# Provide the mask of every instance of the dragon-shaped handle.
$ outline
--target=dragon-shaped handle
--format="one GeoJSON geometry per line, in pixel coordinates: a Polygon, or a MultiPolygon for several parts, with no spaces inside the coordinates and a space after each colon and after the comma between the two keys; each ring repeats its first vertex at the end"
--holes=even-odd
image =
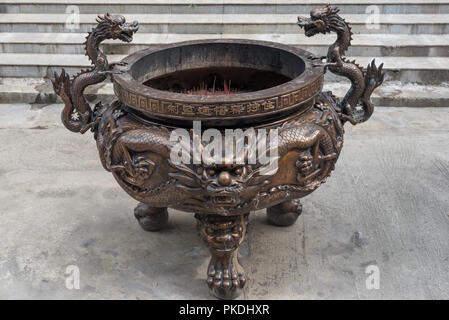
{"type": "Polygon", "coordinates": [[[350,46],[353,34],[349,25],[343,18],[338,15],[339,9],[328,5],[324,7],[312,10],[310,14],[310,18],[298,17],[298,25],[305,30],[305,36],[310,37],[320,33],[324,34],[333,32],[337,33],[337,40],[330,46],[326,57],[317,58],[315,64],[322,66],[336,74],[347,78],[351,81],[352,85],[342,101],[338,105],[342,122],[348,121],[353,124],[361,123],[369,119],[374,110],[374,106],[371,101],[371,96],[374,90],[382,84],[384,79],[383,64],[377,67],[374,60],[368,65],[366,71],[353,61],[348,61],[343,56],[350,46]],[[321,61],[326,58],[325,64],[321,61]],[[356,108],[361,104],[361,109],[356,108]]]}
{"type": "Polygon", "coordinates": [[[60,76],[55,72],[55,77],[52,81],[55,93],[60,96],[65,104],[61,117],[65,127],[71,131],[84,133],[89,129],[93,127],[94,122],[92,109],[84,97],[84,91],[86,87],[99,83],[105,80],[108,74],[113,73],[112,67],[121,63],[113,64],[109,64],[105,54],[99,48],[100,43],[107,39],[118,39],[125,42],[131,42],[133,38],[133,34],[138,30],[138,22],[127,23],[124,17],[120,15],[112,15],[108,13],[103,16],[98,16],[97,20],[98,24],[88,35],[84,44],[86,53],[93,65],[88,70],[83,70],[72,78],[70,78],[63,68],[60,76]]]}

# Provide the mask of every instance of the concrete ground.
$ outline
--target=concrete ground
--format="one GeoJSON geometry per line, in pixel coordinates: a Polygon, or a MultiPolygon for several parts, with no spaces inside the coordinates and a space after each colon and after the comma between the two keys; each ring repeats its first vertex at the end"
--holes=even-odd
{"type": "MultiPolygon", "coordinates": [[[[343,151],[334,173],[325,185],[303,200],[304,212],[295,225],[286,229],[267,225],[264,210],[251,214],[249,233],[241,251],[241,260],[250,278],[243,299],[449,299],[449,108],[378,108],[370,121],[357,127],[348,126],[343,151]],[[366,285],[370,265],[379,267],[380,288],[369,290],[366,285]]],[[[136,202],[120,189],[110,174],[101,168],[92,134],[79,135],[69,132],[60,124],[59,113],[61,106],[0,105],[0,298],[81,299],[211,299],[204,280],[209,256],[207,250],[196,234],[194,215],[171,210],[169,229],[150,234],[140,229],[132,214],[136,202]],[[80,272],[80,289],[68,290],[66,285],[68,266],[77,266],[80,272]]]]}

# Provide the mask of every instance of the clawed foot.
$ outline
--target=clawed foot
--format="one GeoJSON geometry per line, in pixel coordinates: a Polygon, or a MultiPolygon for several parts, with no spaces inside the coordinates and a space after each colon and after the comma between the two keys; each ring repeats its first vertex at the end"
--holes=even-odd
{"type": "Polygon", "coordinates": [[[241,290],[243,289],[245,285],[247,280],[245,274],[244,276],[243,270],[236,260],[225,267],[221,261],[214,261],[212,259],[208,269],[207,278],[207,282],[209,287],[215,296],[221,299],[231,299],[235,298],[241,294],[241,290]],[[237,262],[237,267],[233,266],[237,262]],[[239,268],[242,271],[238,271],[239,268]]]}
{"type": "Polygon", "coordinates": [[[248,221],[248,214],[241,216],[225,216],[202,214],[196,214],[195,217],[199,221],[198,227],[201,238],[207,243],[212,256],[209,265],[207,275],[207,283],[212,293],[217,297],[221,299],[234,299],[240,295],[247,280],[242,267],[238,261],[238,249],[245,235],[248,221]]]}
{"type": "Polygon", "coordinates": [[[302,205],[298,198],[293,200],[287,201],[267,209],[267,216],[270,223],[277,226],[290,226],[294,224],[302,212],[302,205]]]}
{"type": "Polygon", "coordinates": [[[148,159],[143,156],[133,156],[131,165],[128,165],[127,161],[125,161],[125,165],[128,169],[126,170],[128,174],[127,181],[132,184],[140,186],[145,182],[145,180],[149,179],[153,173],[155,167],[155,163],[149,159],[148,159]]]}
{"type": "Polygon", "coordinates": [[[350,116],[343,113],[340,113],[338,114],[341,120],[341,121],[345,122],[347,121],[351,123],[353,125],[359,124],[361,122],[354,119],[354,118],[350,116]]]}
{"type": "Polygon", "coordinates": [[[149,159],[148,159],[143,156],[137,156],[133,158],[133,167],[135,171],[135,173],[134,171],[135,176],[139,176],[143,179],[149,179],[153,172],[155,167],[155,163],[149,159]]]}
{"type": "Polygon", "coordinates": [[[298,157],[298,159],[295,164],[301,174],[301,175],[306,176],[311,173],[313,172],[314,168],[313,160],[313,156],[310,154],[303,154],[298,157]]]}
{"type": "Polygon", "coordinates": [[[131,161],[127,160],[123,160],[123,165],[119,164],[117,165],[113,165],[110,167],[111,171],[121,171],[124,173],[123,178],[129,183],[135,185],[143,185],[144,181],[150,178],[154,171],[155,163],[149,159],[140,155],[131,157],[131,161]]]}

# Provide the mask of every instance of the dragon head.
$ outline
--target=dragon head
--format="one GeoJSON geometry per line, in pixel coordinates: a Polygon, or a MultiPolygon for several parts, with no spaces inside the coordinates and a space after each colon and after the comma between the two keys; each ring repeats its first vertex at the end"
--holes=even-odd
{"type": "Polygon", "coordinates": [[[97,27],[97,31],[103,34],[104,38],[114,39],[118,39],[125,42],[131,42],[133,38],[133,34],[138,31],[138,24],[137,20],[132,23],[126,23],[125,17],[118,15],[113,15],[106,13],[103,17],[98,15],[97,21],[99,24],[97,27]]]}
{"type": "Polygon", "coordinates": [[[242,163],[226,163],[225,158],[215,160],[209,157],[206,153],[202,152],[201,164],[181,163],[173,162],[170,158],[169,163],[176,171],[169,173],[169,176],[177,180],[177,188],[192,196],[189,203],[223,212],[224,208],[231,209],[237,209],[247,205],[248,201],[252,199],[260,188],[268,183],[268,178],[264,173],[265,165],[258,163],[253,165],[248,164],[247,153],[246,152],[242,163]]]}
{"type": "Polygon", "coordinates": [[[207,166],[204,168],[198,168],[202,173],[204,181],[203,187],[212,203],[217,206],[233,206],[239,203],[240,199],[239,196],[242,191],[248,175],[248,170],[246,166],[240,165],[221,165],[217,166],[207,166]]]}
{"type": "Polygon", "coordinates": [[[252,169],[251,165],[239,165],[235,164],[229,165],[225,164],[213,165],[215,164],[207,165],[203,164],[189,166],[181,164],[175,165],[178,171],[170,174],[174,178],[178,181],[177,187],[192,191],[202,204],[207,203],[213,207],[236,207],[243,204],[244,199],[242,199],[245,189],[249,190],[253,185],[260,183],[255,175],[259,172],[252,169]]]}
{"type": "Polygon", "coordinates": [[[310,37],[320,33],[325,34],[329,32],[340,25],[342,19],[338,16],[339,8],[333,8],[329,5],[322,8],[313,9],[310,14],[310,18],[307,18],[299,16],[297,24],[302,28],[304,28],[306,37],[310,37]]]}

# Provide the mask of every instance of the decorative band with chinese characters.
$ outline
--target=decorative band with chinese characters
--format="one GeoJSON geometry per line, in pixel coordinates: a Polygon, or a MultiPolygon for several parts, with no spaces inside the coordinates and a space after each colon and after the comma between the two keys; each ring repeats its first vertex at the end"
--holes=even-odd
{"type": "Polygon", "coordinates": [[[297,90],[278,96],[265,99],[245,101],[234,103],[208,104],[191,104],[181,103],[165,100],[158,100],[145,97],[131,92],[116,83],[114,84],[115,93],[122,102],[133,108],[155,114],[171,116],[204,118],[229,117],[248,116],[267,113],[291,107],[302,103],[321,92],[324,77],[320,77],[311,83],[297,90]]]}

